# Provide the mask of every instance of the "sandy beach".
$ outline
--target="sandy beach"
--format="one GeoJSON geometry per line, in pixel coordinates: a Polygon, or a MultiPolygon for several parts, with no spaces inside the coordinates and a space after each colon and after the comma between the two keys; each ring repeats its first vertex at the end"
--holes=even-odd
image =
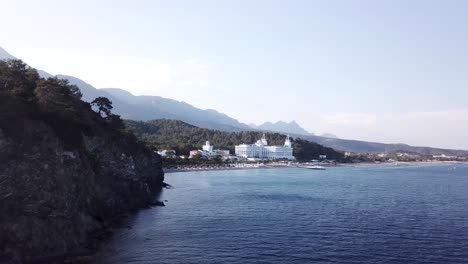
{"type": "MultiPolygon", "coordinates": [[[[211,167],[207,166],[199,167],[191,167],[170,169],[164,168],[165,173],[185,172],[202,171],[213,171],[236,170],[241,170],[264,169],[286,169],[299,168],[299,166],[304,164],[286,165],[268,165],[246,164],[238,164],[237,166],[227,167],[211,167]]],[[[432,161],[428,162],[383,162],[377,163],[373,162],[351,163],[324,164],[320,164],[326,168],[339,167],[364,167],[387,166],[423,166],[449,164],[455,165],[458,164],[467,164],[468,162],[452,161],[432,161]]]]}
{"type": "Polygon", "coordinates": [[[276,169],[283,168],[281,169],[294,168],[296,167],[292,166],[284,166],[262,165],[257,165],[243,164],[247,166],[243,166],[223,167],[209,167],[187,168],[182,168],[170,169],[164,168],[164,172],[167,173],[182,172],[203,171],[215,171],[234,170],[242,170],[263,169],[276,169]]]}

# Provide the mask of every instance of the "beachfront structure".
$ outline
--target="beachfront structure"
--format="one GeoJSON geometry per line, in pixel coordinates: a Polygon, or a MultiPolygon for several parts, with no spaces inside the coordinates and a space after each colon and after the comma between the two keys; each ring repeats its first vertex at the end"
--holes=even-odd
{"type": "Polygon", "coordinates": [[[219,149],[215,149],[213,152],[218,156],[221,156],[223,158],[228,158],[230,155],[230,151],[228,150],[219,149]]]}
{"type": "Polygon", "coordinates": [[[292,144],[288,135],[283,146],[269,146],[264,134],[261,139],[254,144],[243,144],[235,146],[235,154],[239,157],[250,159],[281,159],[294,160],[292,144]]]}
{"type": "Polygon", "coordinates": [[[189,153],[189,158],[193,158],[198,155],[202,155],[201,154],[199,150],[191,150],[189,153]]]}
{"type": "Polygon", "coordinates": [[[175,158],[176,156],[176,151],[174,150],[165,150],[167,149],[156,152],[162,157],[171,158],[175,158]]]}
{"type": "Polygon", "coordinates": [[[210,144],[210,141],[206,141],[205,145],[202,146],[202,150],[207,152],[211,152],[209,153],[213,152],[213,145],[210,144]]]}
{"type": "Polygon", "coordinates": [[[205,145],[203,145],[201,150],[194,150],[190,151],[190,157],[192,158],[197,155],[199,155],[205,158],[207,158],[220,157],[224,159],[228,159],[230,157],[230,153],[229,150],[218,149],[214,149],[214,146],[208,141],[206,141],[205,145]]]}

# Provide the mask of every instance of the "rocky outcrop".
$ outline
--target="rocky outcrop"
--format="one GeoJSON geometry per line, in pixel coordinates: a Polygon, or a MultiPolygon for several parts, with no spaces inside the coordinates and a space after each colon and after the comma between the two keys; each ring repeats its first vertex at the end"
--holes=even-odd
{"type": "Polygon", "coordinates": [[[151,205],[163,183],[164,175],[162,170],[160,157],[131,138],[106,128],[100,128],[91,133],[76,131],[80,138],[77,144],[71,146],[63,140],[49,123],[39,119],[23,119],[19,117],[15,124],[8,124],[8,129],[3,129],[0,123],[0,263],[40,262],[49,257],[80,253],[85,247],[89,238],[93,233],[107,226],[111,220],[120,214],[151,205]]]}

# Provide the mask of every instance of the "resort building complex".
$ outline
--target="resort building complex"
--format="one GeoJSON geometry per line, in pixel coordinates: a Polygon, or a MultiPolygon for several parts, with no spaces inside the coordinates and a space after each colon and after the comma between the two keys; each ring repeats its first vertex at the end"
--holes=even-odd
{"type": "Polygon", "coordinates": [[[254,144],[243,144],[235,146],[235,152],[236,156],[248,159],[281,159],[294,160],[292,144],[288,135],[283,146],[269,146],[264,134],[261,139],[254,144]]]}

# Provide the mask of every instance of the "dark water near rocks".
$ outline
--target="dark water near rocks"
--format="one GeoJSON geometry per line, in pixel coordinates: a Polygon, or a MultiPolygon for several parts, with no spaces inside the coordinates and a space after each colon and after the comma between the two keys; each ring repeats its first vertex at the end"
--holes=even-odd
{"type": "Polygon", "coordinates": [[[468,263],[468,165],[457,165],[456,170],[452,170],[453,165],[399,166],[356,168],[331,168],[325,171],[298,169],[192,172],[167,174],[166,181],[173,185],[174,189],[164,191],[162,199],[168,199],[167,206],[141,211],[130,223],[131,229],[121,229],[102,251],[97,263],[423,263],[468,263]]]}

